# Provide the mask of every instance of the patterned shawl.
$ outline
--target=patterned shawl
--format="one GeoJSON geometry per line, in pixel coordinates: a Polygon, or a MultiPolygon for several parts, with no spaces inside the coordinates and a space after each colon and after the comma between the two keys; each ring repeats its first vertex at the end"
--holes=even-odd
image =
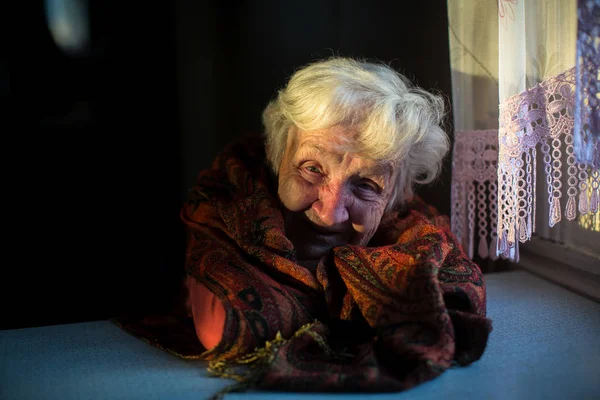
{"type": "Polygon", "coordinates": [[[226,322],[222,341],[216,348],[202,353],[192,338],[194,329],[187,326],[189,336],[180,333],[157,334],[157,320],[118,321],[121,326],[153,344],[187,358],[196,356],[210,361],[209,372],[238,380],[242,383],[229,389],[248,387],[277,390],[312,391],[401,391],[437,376],[454,364],[465,365],[479,359],[484,352],[492,322],[486,318],[485,284],[480,268],[466,257],[449,228],[448,220],[417,199],[379,228],[368,247],[345,245],[334,248],[329,256],[321,260],[315,275],[298,264],[293,245],[285,236],[281,205],[277,197],[276,182],[266,165],[262,140],[255,138],[241,138],[229,146],[215,161],[212,169],[201,172],[180,214],[189,232],[185,271],[218,296],[225,306],[226,322]]]}

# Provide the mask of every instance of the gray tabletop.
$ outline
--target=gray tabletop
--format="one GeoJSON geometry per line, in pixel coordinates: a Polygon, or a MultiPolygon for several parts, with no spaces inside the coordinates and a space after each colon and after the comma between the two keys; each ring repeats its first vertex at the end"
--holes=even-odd
{"type": "MultiPolygon", "coordinates": [[[[434,380],[402,393],[384,394],[315,394],[250,392],[226,395],[226,399],[318,399],[353,398],[387,400],[442,398],[456,399],[600,399],[600,305],[524,271],[513,271],[486,275],[488,295],[488,315],[493,321],[494,328],[482,359],[467,367],[450,369],[434,380]]],[[[92,322],[0,331],[0,399],[91,399],[205,399],[232,382],[219,378],[206,377],[204,362],[182,360],[133,337],[108,321],[92,322]]]]}

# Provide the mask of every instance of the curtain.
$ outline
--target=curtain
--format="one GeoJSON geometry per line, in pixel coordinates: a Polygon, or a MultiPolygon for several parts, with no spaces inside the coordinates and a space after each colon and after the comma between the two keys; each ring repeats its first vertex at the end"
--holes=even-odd
{"type": "MultiPolygon", "coordinates": [[[[481,257],[502,257],[519,262],[519,244],[530,240],[534,232],[548,238],[556,234],[548,230],[563,220],[574,221],[579,217],[581,227],[593,230],[597,227],[589,215],[598,215],[600,153],[598,144],[600,122],[598,102],[598,55],[600,6],[594,0],[499,0],[495,2],[477,2],[462,0],[448,0],[448,12],[452,77],[453,112],[455,124],[455,142],[453,150],[452,198],[452,229],[472,258],[476,252],[481,257]]],[[[568,236],[558,233],[563,241],[568,236]]]]}
{"type": "Polygon", "coordinates": [[[452,229],[470,257],[474,257],[476,247],[479,257],[496,259],[497,182],[498,88],[498,13],[496,5],[492,2],[475,2],[468,0],[450,0],[448,6],[452,88],[452,96],[455,136],[453,151],[451,197],[451,217],[452,229]]]}

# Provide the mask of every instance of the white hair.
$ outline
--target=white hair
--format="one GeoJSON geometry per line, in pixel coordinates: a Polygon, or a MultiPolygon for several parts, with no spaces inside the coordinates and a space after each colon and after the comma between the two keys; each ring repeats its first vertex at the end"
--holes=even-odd
{"type": "Polygon", "coordinates": [[[277,98],[269,103],[263,113],[263,122],[265,129],[267,158],[273,170],[277,175],[285,149],[290,128],[309,130],[328,128],[337,125],[357,132],[356,140],[357,150],[362,157],[394,164],[398,171],[392,198],[388,204],[388,209],[402,204],[413,196],[415,184],[427,184],[436,179],[441,170],[442,161],[449,149],[449,140],[441,125],[445,116],[443,98],[412,85],[407,78],[385,65],[339,57],[313,63],[294,72],[286,87],[279,91],[277,98]]]}

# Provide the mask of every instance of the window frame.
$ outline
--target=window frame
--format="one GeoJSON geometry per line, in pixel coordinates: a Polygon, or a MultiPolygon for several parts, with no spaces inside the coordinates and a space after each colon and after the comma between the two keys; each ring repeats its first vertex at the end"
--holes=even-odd
{"type": "Polygon", "coordinates": [[[542,238],[536,236],[526,243],[520,245],[520,259],[517,266],[600,303],[600,255],[590,253],[578,248],[542,238]]]}

